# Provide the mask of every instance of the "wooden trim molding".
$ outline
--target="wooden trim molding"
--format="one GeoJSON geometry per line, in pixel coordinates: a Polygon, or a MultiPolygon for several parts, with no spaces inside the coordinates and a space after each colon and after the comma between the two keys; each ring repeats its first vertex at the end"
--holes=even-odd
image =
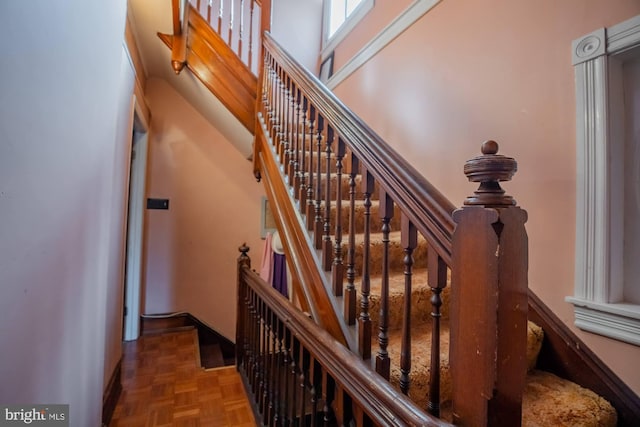
{"type": "Polygon", "coordinates": [[[104,426],[108,426],[110,422],[122,391],[122,384],[121,380],[122,374],[122,356],[116,366],[108,383],[103,395],[102,424],[104,426]]]}
{"type": "MultiPolygon", "coordinates": [[[[412,25],[425,14],[438,4],[442,0],[416,0],[401,14],[372,39],[345,64],[338,70],[333,75],[327,83],[328,88],[333,89],[368,61],[412,25]]],[[[327,48],[326,55],[331,52],[327,48]]]]}
{"type": "Polygon", "coordinates": [[[135,76],[134,93],[136,97],[136,111],[147,124],[150,123],[150,111],[144,95],[146,84],[146,72],[144,66],[132,28],[129,18],[127,15],[125,26],[125,47],[131,64],[135,72],[135,76]]]}

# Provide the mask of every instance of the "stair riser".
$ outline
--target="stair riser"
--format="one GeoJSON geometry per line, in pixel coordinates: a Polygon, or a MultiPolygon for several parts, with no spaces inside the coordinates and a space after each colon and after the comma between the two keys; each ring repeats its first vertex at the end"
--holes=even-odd
{"type": "MultiPolygon", "coordinates": [[[[371,232],[381,232],[382,228],[382,221],[379,214],[379,205],[375,201],[370,208],[370,228],[371,232]]],[[[364,215],[365,208],[363,204],[359,203],[354,206],[355,214],[354,220],[355,224],[354,228],[356,233],[363,233],[365,224],[364,215]]],[[[347,239],[349,231],[350,209],[350,202],[343,202],[341,208],[341,222],[343,235],[343,239],[347,239]]],[[[393,217],[389,224],[391,231],[399,231],[401,219],[399,208],[395,207],[393,217]]],[[[330,215],[331,227],[332,233],[335,229],[337,209],[335,205],[332,205],[330,215]]]]}
{"type": "MultiPolygon", "coordinates": [[[[369,249],[369,272],[370,276],[381,275],[383,267],[382,262],[384,245],[382,241],[376,240],[371,242],[369,249]]],[[[396,272],[403,272],[405,267],[404,262],[404,252],[399,241],[390,241],[388,253],[389,267],[389,273],[396,272]]],[[[427,261],[427,245],[424,240],[420,240],[413,254],[414,262],[414,268],[419,268],[426,267],[427,261]]],[[[363,265],[364,243],[357,243],[355,249],[354,264],[357,277],[362,277],[363,265]]],[[[342,249],[345,269],[348,261],[348,242],[343,241],[342,249]]]]}
{"type": "MultiPolygon", "coordinates": [[[[344,201],[350,201],[350,191],[349,176],[344,174],[341,177],[341,185],[342,195],[341,199],[344,201]]],[[[364,200],[364,195],[362,191],[362,179],[360,175],[355,176],[355,196],[356,200],[364,200]]],[[[337,175],[331,175],[329,182],[330,188],[330,200],[336,200],[337,190],[337,175]]],[[[325,174],[321,174],[321,188],[320,197],[323,202],[325,198],[327,181],[325,178],[325,174]]],[[[379,200],[379,187],[374,184],[374,189],[370,196],[371,200],[379,200]]],[[[314,195],[317,188],[317,175],[314,174],[313,179],[313,187],[314,195]]],[[[306,183],[309,183],[308,175],[306,175],[306,183]]]]}

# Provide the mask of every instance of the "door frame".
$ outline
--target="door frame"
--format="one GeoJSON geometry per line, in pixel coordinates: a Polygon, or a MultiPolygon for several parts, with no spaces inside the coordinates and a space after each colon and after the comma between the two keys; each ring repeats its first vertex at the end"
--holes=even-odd
{"type": "Polygon", "coordinates": [[[129,341],[137,339],[140,334],[140,319],[143,276],[143,248],[144,226],[144,201],[146,190],[146,180],[148,149],[148,125],[134,94],[134,122],[132,135],[128,206],[127,223],[124,295],[123,324],[123,341],[129,341]]]}

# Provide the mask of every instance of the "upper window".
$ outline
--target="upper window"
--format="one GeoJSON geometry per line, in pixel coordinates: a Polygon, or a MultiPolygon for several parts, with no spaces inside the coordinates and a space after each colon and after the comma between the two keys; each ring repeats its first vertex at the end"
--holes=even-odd
{"type": "Polygon", "coordinates": [[[332,37],[340,27],[344,24],[354,11],[364,0],[331,0],[329,8],[329,19],[328,38],[332,37]]]}
{"type": "Polygon", "coordinates": [[[325,0],[323,14],[323,59],[328,56],[338,43],[353,29],[360,19],[361,19],[373,8],[374,0],[325,0]]]}

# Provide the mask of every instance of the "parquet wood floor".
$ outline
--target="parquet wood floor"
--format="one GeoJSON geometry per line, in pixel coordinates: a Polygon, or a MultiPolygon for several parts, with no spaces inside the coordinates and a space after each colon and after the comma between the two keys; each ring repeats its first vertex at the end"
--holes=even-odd
{"type": "Polygon", "coordinates": [[[256,426],[252,410],[239,375],[234,366],[207,370],[199,367],[197,340],[197,334],[195,330],[174,332],[157,335],[144,336],[133,342],[125,343],[124,349],[122,378],[123,390],[109,427],[163,427],[167,426],[180,427],[194,426],[213,427],[252,427],[256,426]]]}

